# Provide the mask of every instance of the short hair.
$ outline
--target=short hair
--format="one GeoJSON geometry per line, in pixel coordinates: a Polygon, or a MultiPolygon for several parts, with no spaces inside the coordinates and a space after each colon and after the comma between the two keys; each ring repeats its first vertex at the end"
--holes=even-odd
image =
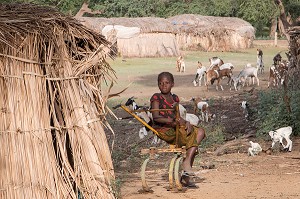
{"type": "Polygon", "coordinates": [[[173,74],[172,74],[169,72],[161,72],[158,76],[158,80],[157,78],[158,82],[164,77],[165,77],[173,83],[174,83],[174,78],[173,74]]]}

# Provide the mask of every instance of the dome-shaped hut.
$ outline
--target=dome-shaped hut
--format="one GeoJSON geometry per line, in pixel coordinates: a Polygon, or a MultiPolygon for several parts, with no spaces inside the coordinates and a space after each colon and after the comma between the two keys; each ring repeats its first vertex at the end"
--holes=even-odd
{"type": "Polygon", "coordinates": [[[175,30],[177,30],[176,34],[176,38],[180,49],[186,50],[190,50],[192,49],[196,50],[209,51],[232,51],[240,49],[250,48],[252,44],[255,37],[255,30],[253,26],[249,23],[241,19],[233,17],[223,17],[205,16],[189,14],[185,14],[167,18],[168,21],[173,24],[175,30]]]}

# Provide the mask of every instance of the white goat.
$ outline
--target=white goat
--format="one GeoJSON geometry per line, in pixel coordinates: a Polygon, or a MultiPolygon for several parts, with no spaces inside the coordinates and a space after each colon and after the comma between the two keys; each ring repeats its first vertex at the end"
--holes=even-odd
{"type": "Polygon", "coordinates": [[[222,64],[219,68],[220,68],[220,70],[228,68],[226,69],[230,69],[233,70],[234,68],[233,64],[231,63],[226,63],[222,64]]]}
{"type": "Polygon", "coordinates": [[[253,156],[258,155],[262,150],[261,146],[257,143],[255,143],[251,141],[249,142],[251,146],[251,147],[248,148],[248,153],[249,157],[250,155],[253,156]]]}
{"type": "Polygon", "coordinates": [[[197,83],[200,87],[201,86],[201,82],[203,77],[204,77],[204,83],[206,84],[205,74],[206,74],[207,69],[204,65],[203,67],[202,64],[199,62],[198,61],[198,66],[196,74],[195,78],[193,82],[194,86],[197,86],[197,83]],[[200,68],[199,66],[201,64],[201,66],[200,68]]]}
{"type": "Polygon", "coordinates": [[[291,153],[292,147],[292,142],[290,138],[290,136],[292,133],[292,127],[290,126],[286,126],[288,127],[283,127],[278,129],[274,131],[270,131],[269,134],[272,140],[272,144],[271,148],[273,148],[276,142],[280,142],[284,149],[288,149],[291,153]],[[288,145],[284,145],[283,141],[283,137],[286,140],[287,144],[288,145]]]}
{"type": "Polygon", "coordinates": [[[211,57],[213,58],[209,58],[210,65],[209,70],[211,70],[214,66],[218,66],[218,67],[224,64],[223,60],[217,57],[211,57]]]}
{"type": "Polygon", "coordinates": [[[241,82],[239,77],[236,77],[232,75],[231,77],[230,84],[230,90],[232,90],[232,84],[234,87],[235,91],[239,90],[239,86],[241,82]]]}
{"type": "Polygon", "coordinates": [[[250,77],[252,78],[252,83],[254,86],[254,78],[256,78],[257,82],[257,86],[259,86],[259,81],[257,71],[258,73],[258,69],[255,67],[246,67],[239,73],[238,77],[240,81],[241,80],[243,83],[243,88],[245,84],[247,78],[250,77]]]}
{"type": "Polygon", "coordinates": [[[180,116],[191,124],[195,126],[197,126],[198,125],[200,120],[199,117],[194,114],[188,113],[187,112],[185,108],[180,104],[179,103],[179,108],[180,116]]]}

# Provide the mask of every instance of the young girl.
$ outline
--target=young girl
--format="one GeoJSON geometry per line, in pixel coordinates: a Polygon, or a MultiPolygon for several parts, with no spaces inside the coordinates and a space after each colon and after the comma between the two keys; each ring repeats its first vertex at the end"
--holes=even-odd
{"type": "MultiPolygon", "coordinates": [[[[170,144],[176,144],[176,125],[179,124],[180,130],[178,141],[178,147],[186,146],[187,151],[186,158],[183,160],[182,167],[184,171],[183,175],[188,176],[193,174],[192,166],[194,161],[195,156],[197,152],[198,147],[205,136],[205,132],[203,128],[198,128],[192,125],[187,121],[180,117],[180,118],[176,120],[176,113],[173,111],[153,111],[152,113],[154,124],[153,128],[158,131],[160,138],[170,144]]],[[[174,85],[174,78],[172,74],[168,72],[163,72],[158,75],[158,86],[161,93],[154,93],[150,100],[151,104],[151,109],[173,109],[178,102],[179,104],[179,99],[177,95],[171,93],[171,90],[174,85]]]]}

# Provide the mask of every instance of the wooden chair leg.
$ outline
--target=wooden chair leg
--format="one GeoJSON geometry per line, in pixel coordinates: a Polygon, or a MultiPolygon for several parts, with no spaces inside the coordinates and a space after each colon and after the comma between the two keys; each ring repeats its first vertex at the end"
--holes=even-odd
{"type": "Polygon", "coordinates": [[[147,165],[147,162],[148,164],[150,158],[147,158],[143,163],[141,167],[141,173],[142,187],[144,191],[149,192],[150,190],[150,189],[147,184],[146,179],[145,173],[147,165]]]}

